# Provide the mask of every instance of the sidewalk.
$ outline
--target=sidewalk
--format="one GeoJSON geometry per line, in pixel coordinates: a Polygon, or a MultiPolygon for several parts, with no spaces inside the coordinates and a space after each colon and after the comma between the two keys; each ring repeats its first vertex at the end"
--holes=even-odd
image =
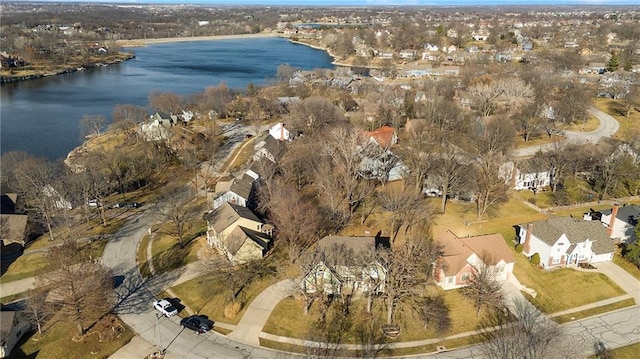
{"type": "Polygon", "coordinates": [[[291,295],[297,288],[297,284],[291,280],[284,280],[268,287],[253,300],[242,317],[235,330],[228,335],[229,339],[233,339],[247,344],[259,346],[259,338],[263,328],[276,305],[283,299],[291,295]]]}
{"type": "Polygon", "coordinates": [[[35,287],[35,277],[30,277],[24,279],[0,284],[0,297],[4,297],[13,295],[25,292],[35,287]]]}

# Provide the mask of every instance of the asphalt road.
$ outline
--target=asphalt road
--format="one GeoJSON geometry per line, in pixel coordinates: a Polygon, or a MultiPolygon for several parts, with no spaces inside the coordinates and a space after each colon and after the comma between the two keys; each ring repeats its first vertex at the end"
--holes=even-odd
{"type": "Polygon", "coordinates": [[[566,131],[565,133],[566,139],[558,142],[532,146],[516,149],[512,153],[515,158],[530,157],[534,156],[536,152],[540,151],[544,152],[563,147],[567,144],[575,144],[596,143],[603,137],[608,137],[613,135],[619,128],[619,123],[611,116],[593,107],[588,111],[597,118],[600,122],[599,126],[594,131],[588,132],[566,131]]]}

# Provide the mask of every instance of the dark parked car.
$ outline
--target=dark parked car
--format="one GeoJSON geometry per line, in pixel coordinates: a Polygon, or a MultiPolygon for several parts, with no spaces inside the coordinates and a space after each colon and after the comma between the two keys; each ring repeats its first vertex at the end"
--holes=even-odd
{"type": "Polygon", "coordinates": [[[121,204],[121,207],[126,208],[136,208],[140,207],[140,203],[136,202],[132,202],[130,203],[125,203],[121,204]]]}
{"type": "Polygon", "coordinates": [[[195,315],[182,319],[180,323],[182,327],[190,329],[199,333],[204,333],[212,329],[213,325],[213,322],[206,318],[200,316],[195,315]]]}

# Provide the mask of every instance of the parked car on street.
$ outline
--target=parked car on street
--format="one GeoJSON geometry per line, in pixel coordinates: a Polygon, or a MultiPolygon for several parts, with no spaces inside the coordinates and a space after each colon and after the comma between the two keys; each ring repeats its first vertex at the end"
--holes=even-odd
{"type": "Polygon", "coordinates": [[[162,299],[153,302],[153,307],[161,313],[167,317],[175,316],[178,312],[176,308],[166,299],[162,299]]]}
{"type": "Polygon", "coordinates": [[[187,328],[197,332],[200,334],[204,333],[212,329],[213,322],[206,318],[196,315],[195,315],[182,319],[180,323],[183,328],[187,328]]]}

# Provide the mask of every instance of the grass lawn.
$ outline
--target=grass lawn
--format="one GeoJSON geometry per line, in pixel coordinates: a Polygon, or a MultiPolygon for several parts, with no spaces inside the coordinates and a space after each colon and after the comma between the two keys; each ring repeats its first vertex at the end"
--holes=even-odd
{"type": "MultiPolygon", "coordinates": [[[[152,259],[155,270],[158,274],[167,272],[174,269],[180,268],[187,264],[198,260],[197,253],[202,245],[202,240],[195,238],[184,241],[185,245],[181,248],[179,241],[174,236],[160,234],[152,241],[152,259]]],[[[140,248],[141,252],[144,249],[140,248]]]]}
{"type": "Polygon", "coordinates": [[[537,308],[546,313],[552,313],[576,307],[625,294],[623,290],[610,280],[606,275],[599,273],[580,272],[569,268],[564,268],[548,271],[533,267],[523,255],[517,255],[514,273],[522,284],[535,290],[537,294],[536,298],[528,298],[537,308]]]}
{"type": "Polygon", "coordinates": [[[521,148],[539,145],[561,141],[566,139],[566,137],[558,135],[553,135],[550,137],[546,135],[542,135],[542,136],[529,139],[526,143],[521,136],[518,136],[515,141],[515,148],[521,148]]]}
{"type": "MultiPolygon", "coordinates": [[[[468,310],[473,307],[472,302],[462,296],[458,290],[443,292],[445,302],[448,306],[451,323],[450,329],[444,333],[437,333],[432,326],[425,328],[425,324],[406,307],[402,314],[398,315],[398,323],[401,327],[401,333],[395,342],[404,342],[449,336],[478,329],[480,319],[476,317],[475,310],[468,310]]],[[[302,339],[308,339],[308,331],[319,318],[320,312],[318,302],[314,303],[309,313],[305,316],[303,308],[304,304],[302,298],[286,298],[277,305],[262,331],[277,335],[302,339]]],[[[359,321],[370,321],[374,318],[384,318],[385,314],[381,301],[374,302],[374,314],[367,314],[364,309],[366,302],[363,298],[353,301],[350,307],[350,313],[353,313],[353,325],[351,329],[355,330],[359,321]]],[[[354,344],[358,342],[356,333],[348,333],[345,343],[354,344]]]]}
{"type": "MultiPolygon", "coordinates": [[[[640,343],[633,344],[610,351],[612,358],[619,359],[637,359],[640,352],[640,343]]],[[[596,355],[591,355],[593,356],[589,356],[589,359],[596,359],[596,355]]]]}
{"type": "Polygon", "coordinates": [[[640,133],[640,112],[632,110],[629,118],[624,117],[621,110],[620,101],[611,99],[599,99],[593,102],[593,105],[600,110],[610,115],[619,122],[620,126],[619,130],[614,135],[614,137],[625,140],[631,140],[640,133]]]}
{"type": "Polygon", "coordinates": [[[150,235],[145,235],[140,242],[137,252],[136,257],[136,261],[138,265],[140,273],[143,278],[147,278],[151,275],[150,270],[149,264],[147,256],[147,249],[149,241],[151,237],[150,235]]]}
{"type": "Polygon", "coordinates": [[[188,306],[201,314],[207,315],[213,321],[233,324],[237,324],[244,313],[249,303],[266,288],[275,283],[280,279],[277,275],[263,278],[254,281],[250,283],[244,288],[239,296],[239,301],[243,304],[241,310],[232,318],[225,317],[224,312],[225,307],[230,301],[231,294],[227,282],[219,275],[207,274],[183,283],[171,288],[172,291],[188,306]]]}
{"type": "Polygon", "coordinates": [[[560,324],[572,321],[589,317],[627,307],[635,305],[635,301],[632,297],[624,300],[607,305],[594,308],[578,312],[558,316],[551,318],[555,321],[560,324]]]}
{"type": "Polygon", "coordinates": [[[597,129],[600,123],[598,119],[594,115],[590,115],[586,122],[579,121],[572,124],[564,127],[563,129],[568,131],[583,132],[589,132],[593,131],[597,129]]]}
{"type": "MultiPolygon", "coordinates": [[[[45,330],[41,336],[35,334],[23,341],[21,345],[13,349],[11,358],[20,359],[34,358],[43,359],[54,359],[63,358],[70,359],[101,358],[107,358],[131,340],[134,335],[134,331],[123,325],[124,330],[116,337],[108,340],[103,337],[103,341],[99,339],[97,334],[91,334],[85,335],[84,340],[77,342],[71,339],[76,332],[76,328],[74,323],[61,322],[54,319],[52,326],[48,327],[45,324],[45,330]]],[[[110,328],[106,332],[111,332],[110,328]]]]}
{"type": "Polygon", "coordinates": [[[10,264],[7,270],[0,278],[0,283],[5,283],[19,280],[34,276],[38,274],[40,270],[46,266],[44,259],[46,255],[45,253],[37,253],[39,254],[23,255],[10,264]]]}
{"type": "MultiPolygon", "coordinates": [[[[0,278],[0,283],[4,283],[32,277],[38,274],[46,265],[45,259],[46,257],[46,253],[36,253],[34,254],[24,254],[11,263],[7,270],[0,278]]],[[[81,250],[88,251],[92,258],[100,258],[107,242],[106,238],[101,240],[97,240],[81,245],[81,250]]],[[[62,242],[55,241],[55,243],[59,244],[62,242]]]]}
{"type": "Polygon", "coordinates": [[[613,261],[614,263],[629,273],[637,279],[640,280],[640,269],[636,266],[622,257],[620,254],[620,250],[617,250],[614,256],[613,261]]]}

